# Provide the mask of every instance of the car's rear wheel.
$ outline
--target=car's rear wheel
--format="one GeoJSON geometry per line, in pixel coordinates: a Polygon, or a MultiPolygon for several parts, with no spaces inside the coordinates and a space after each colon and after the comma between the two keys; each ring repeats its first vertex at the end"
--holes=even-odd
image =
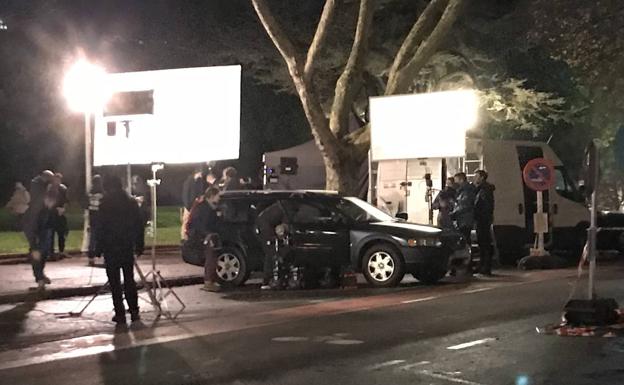
{"type": "Polygon", "coordinates": [[[404,276],[405,264],[398,250],[387,244],[378,244],[369,248],[365,253],[362,262],[362,270],[365,277],[370,284],[377,287],[392,287],[398,285],[404,276]]]}
{"type": "Polygon", "coordinates": [[[239,286],[245,283],[249,275],[246,260],[242,252],[235,248],[231,247],[224,247],[218,251],[217,257],[216,270],[217,281],[222,285],[235,286],[239,286]]]}

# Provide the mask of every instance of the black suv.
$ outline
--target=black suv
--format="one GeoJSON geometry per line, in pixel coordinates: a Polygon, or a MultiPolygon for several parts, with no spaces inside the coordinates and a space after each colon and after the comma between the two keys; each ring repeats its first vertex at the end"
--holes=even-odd
{"type": "Polygon", "coordinates": [[[263,264],[262,246],[256,232],[255,219],[264,209],[278,200],[288,200],[289,204],[283,207],[294,207],[293,212],[289,214],[291,239],[297,263],[308,266],[332,268],[336,271],[349,266],[362,273],[373,286],[384,287],[395,286],[401,281],[405,273],[410,273],[424,283],[435,283],[447,274],[448,261],[458,239],[455,234],[444,234],[439,228],[409,223],[393,217],[357,198],[345,197],[329,192],[295,191],[232,191],[223,193],[221,201],[223,222],[220,233],[224,245],[218,256],[217,273],[219,282],[232,285],[242,285],[253,271],[261,271],[263,264]]]}

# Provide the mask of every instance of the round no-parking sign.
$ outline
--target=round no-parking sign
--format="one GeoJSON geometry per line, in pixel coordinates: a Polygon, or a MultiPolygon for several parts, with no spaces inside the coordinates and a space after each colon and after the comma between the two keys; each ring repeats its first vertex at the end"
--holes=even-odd
{"type": "Polygon", "coordinates": [[[543,191],[547,190],[553,186],[555,181],[555,172],[553,164],[550,160],[543,158],[536,158],[529,161],[524,168],[523,173],[523,179],[527,187],[535,191],[543,191]]]}

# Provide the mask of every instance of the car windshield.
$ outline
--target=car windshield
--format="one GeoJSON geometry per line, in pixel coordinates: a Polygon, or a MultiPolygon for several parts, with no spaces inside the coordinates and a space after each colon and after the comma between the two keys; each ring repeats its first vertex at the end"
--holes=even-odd
{"type": "Polygon", "coordinates": [[[362,200],[352,197],[346,197],[337,201],[337,209],[341,211],[345,215],[356,222],[373,222],[392,221],[395,219],[381,210],[362,200]]]}

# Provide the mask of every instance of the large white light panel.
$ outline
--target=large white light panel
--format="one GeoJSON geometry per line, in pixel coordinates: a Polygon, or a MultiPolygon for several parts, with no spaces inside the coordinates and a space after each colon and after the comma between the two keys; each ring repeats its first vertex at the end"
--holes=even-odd
{"type": "Polygon", "coordinates": [[[124,126],[118,123],[115,136],[107,136],[107,121],[122,121],[124,117],[104,117],[101,112],[96,114],[94,136],[94,165],[147,164],[155,162],[174,163],[196,163],[214,160],[237,159],[239,155],[240,131],[240,102],[241,66],[222,66],[112,74],[108,75],[109,85],[113,92],[124,92],[154,90],[154,108],[153,115],[128,116],[130,122],[130,133],[127,139],[124,126]]]}
{"type": "Polygon", "coordinates": [[[477,120],[479,104],[478,97],[474,91],[467,90],[431,93],[376,97],[370,98],[371,139],[372,157],[374,161],[384,160],[441,157],[456,157],[465,155],[465,143],[466,131],[473,127],[477,120]]]}

